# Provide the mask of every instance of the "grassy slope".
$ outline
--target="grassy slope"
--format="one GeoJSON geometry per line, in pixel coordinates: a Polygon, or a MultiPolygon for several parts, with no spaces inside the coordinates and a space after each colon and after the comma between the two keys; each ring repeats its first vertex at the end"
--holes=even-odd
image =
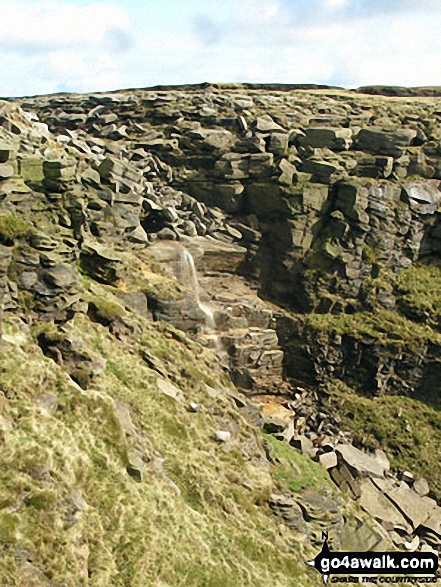
{"type": "MultiPolygon", "coordinates": [[[[127,313],[122,319],[135,333],[118,341],[105,327],[92,322],[84,315],[77,315],[71,328],[84,339],[84,346],[106,360],[106,368],[87,391],[75,384],[61,367],[43,355],[30,332],[17,322],[6,323],[5,332],[9,346],[0,354],[0,540],[5,546],[0,553],[0,584],[20,586],[27,572],[53,585],[134,586],[253,586],[273,584],[283,586],[316,584],[316,577],[304,565],[307,554],[294,533],[278,525],[265,503],[273,485],[267,461],[263,457],[260,435],[244,421],[226,392],[229,384],[217,369],[213,355],[167,325],[150,323],[127,313]],[[184,393],[186,402],[180,403],[157,390],[157,373],[148,367],[138,352],[143,348],[161,360],[170,380],[184,393]],[[125,471],[129,452],[142,445],[147,463],[143,481],[139,484],[125,471]],[[232,431],[232,442],[226,446],[217,444],[211,437],[218,428],[232,431]],[[125,423],[118,402],[129,406],[135,432],[127,434],[132,425],[125,423]],[[44,409],[45,399],[55,396],[58,403],[55,413],[44,409]],[[199,402],[205,408],[195,415],[185,409],[188,402],[199,402]]],[[[102,294],[112,301],[111,295],[103,289],[102,294]]]]}
{"type": "Polygon", "coordinates": [[[381,448],[386,451],[394,468],[413,472],[418,477],[423,476],[429,481],[431,489],[437,496],[441,496],[441,467],[439,461],[441,450],[441,412],[422,402],[411,398],[394,396],[386,396],[371,398],[360,395],[340,381],[335,381],[330,384],[328,390],[342,420],[344,428],[353,432],[355,442],[371,448],[381,448]]]}

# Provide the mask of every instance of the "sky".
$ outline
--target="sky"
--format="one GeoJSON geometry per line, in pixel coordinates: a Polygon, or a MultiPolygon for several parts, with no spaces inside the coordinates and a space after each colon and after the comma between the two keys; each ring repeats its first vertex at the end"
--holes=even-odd
{"type": "Polygon", "coordinates": [[[441,85],[441,0],[72,0],[0,0],[0,95],[6,97],[62,92],[87,92],[162,85],[209,82],[312,83],[354,87],[373,84],[414,86],[423,85],[441,85]]]}

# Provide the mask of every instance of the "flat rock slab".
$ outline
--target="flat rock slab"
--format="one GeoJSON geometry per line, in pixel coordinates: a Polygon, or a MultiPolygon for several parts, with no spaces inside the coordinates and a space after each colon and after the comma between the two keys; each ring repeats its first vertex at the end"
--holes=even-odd
{"type": "Polygon", "coordinates": [[[385,468],[385,463],[383,459],[375,457],[363,452],[349,444],[341,444],[336,447],[336,451],[339,463],[344,463],[355,476],[367,476],[381,478],[384,476],[385,468]]]}
{"type": "Polygon", "coordinates": [[[338,462],[336,453],[333,451],[329,452],[322,453],[318,458],[318,461],[322,466],[328,470],[332,468],[336,467],[338,462]]]}
{"type": "Polygon", "coordinates": [[[360,482],[360,493],[359,504],[367,513],[380,522],[386,522],[391,524],[395,527],[406,527],[411,530],[407,521],[401,512],[395,506],[368,478],[360,482]]]}
{"type": "Polygon", "coordinates": [[[441,543],[441,508],[437,507],[432,513],[429,518],[429,519],[425,521],[422,525],[424,529],[428,530],[437,536],[441,543]]]}
{"type": "Polygon", "coordinates": [[[355,520],[349,523],[345,523],[342,529],[341,540],[341,550],[356,552],[371,551],[381,552],[389,550],[389,542],[387,532],[379,526],[374,523],[369,523],[358,516],[356,516],[355,520]]]}
{"type": "Polygon", "coordinates": [[[292,411],[277,403],[273,402],[274,403],[266,403],[262,408],[262,415],[265,423],[273,422],[277,422],[282,428],[282,430],[275,430],[278,431],[282,431],[292,422],[293,418],[293,413],[292,411]]]}
{"type": "Polygon", "coordinates": [[[157,385],[159,390],[166,395],[179,402],[183,402],[185,398],[182,392],[177,387],[173,385],[170,381],[159,378],[157,378],[157,385]]]}
{"type": "Polygon", "coordinates": [[[402,513],[411,523],[414,529],[426,523],[439,509],[435,500],[426,497],[422,497],[408,487],[406,483],[401,483],[401,485],[385,492],[386,496],[395,504],[402,513]]]}

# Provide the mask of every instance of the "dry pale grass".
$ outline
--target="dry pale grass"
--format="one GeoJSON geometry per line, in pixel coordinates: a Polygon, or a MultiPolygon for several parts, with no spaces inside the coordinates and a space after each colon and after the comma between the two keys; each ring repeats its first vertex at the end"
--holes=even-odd
{"type": "Polygon", "coordinates": [[[228,384],[211,353],[166,325],[147,323],[131,315],[126,324],[133,329],[132,336],[118,340],[105,328],[82,315],[75,318],[72,328],[84,338],[84,344],[108,362],[105,370],[87,391],[75,384],[61,367],[44,356],[29,332],[14,324],[5,325],[7,344],[0,358],[0,540],[5,547],[0,551],[0,585],[19,586],[29,576],[42,585],[164,587],[218,586],[315,585],[318,578],[303,565],[308,553],[297,535],[279,525],[264,503],[273,485],[257,432],[244,421],[228,395],[228,384]],[[141,359],[142,348],[159,358],[171,381],[186,398],[180,403],[158,390],[158,374],[141,359]],[[134,450],[146,460],[142,483],[127,474],[127,465],[134,450]],[[233,439],[226,445],[219,445],[211,438],[217,429],[229,429],[233,439]],[[194,402],[204,406],[200,413],[189,413],[187,403],[194,402]]]}

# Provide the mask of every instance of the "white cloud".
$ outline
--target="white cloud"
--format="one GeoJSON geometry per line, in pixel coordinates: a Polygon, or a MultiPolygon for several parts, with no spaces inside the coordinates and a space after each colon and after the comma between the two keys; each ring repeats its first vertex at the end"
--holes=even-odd
{"type": "Polygon", "coordinates": [[[27,0],[0,0],[0,12],[2,16],[0,23],[0,48],[21,51],[28,49],[54,50],[71,46],[97,45],[104,42],[109,31],[115,30],[128,32],[130,28],[129,16],[120,8],[99,2],[84,6],[66,4],[59,0],[41,0],[34,2],[27,0]]]}
{"type": "Polygon", "coordinates": [[[349,4],[349,0],[323,0],[323,4],[325,9],[330,10],[342,8],[349,4]]]}
{"type": "Polygon", "coordinates": [[[136,3],[117,0],[82,1],[79,7],[73,0],[0,0],[0,95],[17,95],[71,91],[84,92],[161,84],[192,83],[204,81],[246,82],[325,83],[355,87],[368,84],[439,85],[441,78],[441,4],[435,5],[433,0],[399,0],[403,10],[398,10],[398,0],[303,0],[224,0],[221,6],[213,0],[194,2],[190,0],[145,0],[146,4],[138,5],[136,16],[129,17],[136,3]]]}
{"type": "Polygon", "coordinates": [[[236,72],[242,72],[244,81],[299,83],[321,83],[351,87],[372,84],[407,85],[435,85],[441,83],[441,38],[438,33],[441,27],[441,5],[434,11],[431,2],[413,7],[412,15],[407,11],[392,10],[392,0],[387,0],[389,9],[386,13],[371,0],[372,10],[353,11],[357,4],[357,0],[318,0],[311,0],[306,4],[299,0],[295,3],[287,0],[277,3],[277,9],[269,12],[258,8],[263,4],[257,0],[243,0],[225,27],[221,45],[211,52],[206,68],[211,67],[214,75],[207,75],[206,79],[233,81],[229,78],[220,77],[217,72],[234,72],[234,81],[240,81],[236,72]],[[230,52],[231,59],[226,66],[221,60],[233,46],[236,50],[230,52]]]}
{"type": "Polygon", "coordinates": [[[43,92],[72,91],[90,91],[96,89],[116,89],[122,80],[118,64],[119,55],[131,48],[132,40],[129,17],[123,9],[101,2],[95,2],[85,6],[78,6],[58,0],[0,0],[0,12],[2,16],[0,23],[0,72],[7,74],[0,77],[0,93],[4,95],[17,95],[43,92]]]}
{"type": "Polygon", "coordinates": [[[318,49],[317,38],[327,49],[324,57],[333,69],[333,77],[336,83],[352,87],[373,84],[398,85],[438,85],[441,79],[441,39],[435,35],[441,24],[441,14],[431,14],[429,19],[428,14],[420,13],[409,19],[408,14],[375,16],[354,21],[349,27],[347,21],[336,22],[331,26],[311,26],[298,31],[299,39],[303,42],[309,43],[314,54],[318,49]]]}

